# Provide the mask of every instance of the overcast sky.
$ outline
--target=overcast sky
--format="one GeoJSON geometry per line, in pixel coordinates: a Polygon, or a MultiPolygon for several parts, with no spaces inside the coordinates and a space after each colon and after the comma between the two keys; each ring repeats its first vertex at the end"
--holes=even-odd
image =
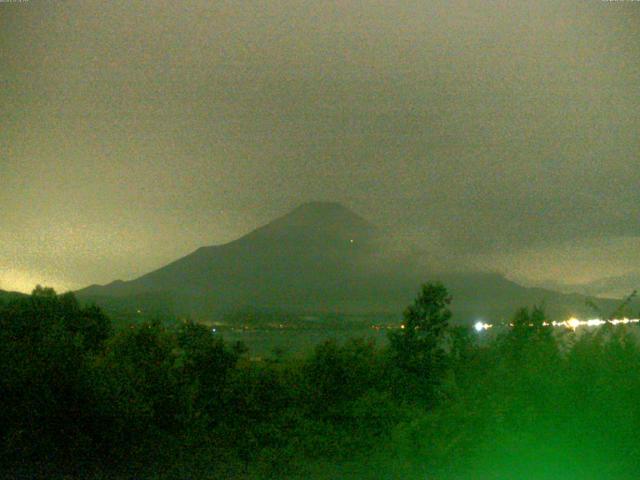
{"type": "Polygon", "coordinates": [[[338,200],[371,221],[456,262],[501,271],[515,279],[577,282],[640,270],[640,2],[570,1],[270,1],[266,2],[122,1],[42,2],[0,3],[0,288],[30,290],[36,282],[63,289],[135,277],[202,246],[230,241],[307,200],[338,200]]]}

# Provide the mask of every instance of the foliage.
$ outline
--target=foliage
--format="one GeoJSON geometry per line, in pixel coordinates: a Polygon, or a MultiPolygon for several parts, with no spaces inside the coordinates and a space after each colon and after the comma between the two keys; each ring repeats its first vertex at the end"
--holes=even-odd
{"type": "Polygon", "coordinates": [[[11,478],[186,478],[203,479],[344,478],[363,479],[396,478],[486,479],[519,478],[524,471],[531,478],[638,478],[640,448],[636,441],[640,428],[640,353],[633,325],[562,334],[553,333],[543,308],[521,309],[512,317],[511,326],[492,340],[479,343],[466,326],[451,326],[450,295],[440,283],[423,285],[414,303],[405,311],[403,326],[391,335],[388,347],[360,339],[323,342],[307,355],[296,357],[276,352],[273,359],[254,359],[242,344],[230,345],[208,327],[191,322],[174,324],[141,323],[113,332],[108,318],[96,306],[80,306],[72,294],[57,295],[53,290],[39,287],[29,296],[0,305],[0,461],[3,476],[11,478]]]}
{"type": "Polygon", "coordinates": [[[417,395],[418,399],[428,403],[433,402],[439,385],[444,377],[447,366],[447,356],[445,350],[446,337],[449,321],[452,315],[449,306],[452,300],[447,290],[441,283],[429,283],[423,285],[419,294],[411,305],[404,311],[404,321],[400,330],[392,332],[389,336],[391,354],[395,363],[403,372],[400,378],[405,385],[404,394],[413,392],[417,395]]]}

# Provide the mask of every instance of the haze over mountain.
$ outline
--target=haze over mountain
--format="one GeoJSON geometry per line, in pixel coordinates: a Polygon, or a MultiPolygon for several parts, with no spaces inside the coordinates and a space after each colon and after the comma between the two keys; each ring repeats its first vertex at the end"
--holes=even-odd
{"type": "Polygon", "coordinates": [[[586,314],[585,297],[578,295],[565,295],[545,289],[523,287],[495,273],[475,272],[446,272],[429,267],[425,260],[414,256],[399,257],[386,254],[387,234],[341,204],[333,202],[309,202],[234,241],[221,245],[203,247],[163,267],[130,281],[116,281],[104,286],[94,285],[76,292],[80,298],[111,306],[126,306],[131,309],[155,309],[210,318],[224,312],[245,309],[262,309],[293,312],[332,312],[348,314],[381,313],[400,313],[414,295],[421,281],[440,279],[449,287],[454,297],[454,311],[460,320],[482,317],[495,319],[508,317],[519,306],[545,303],[550,314],[558,316],[586,314]]]}

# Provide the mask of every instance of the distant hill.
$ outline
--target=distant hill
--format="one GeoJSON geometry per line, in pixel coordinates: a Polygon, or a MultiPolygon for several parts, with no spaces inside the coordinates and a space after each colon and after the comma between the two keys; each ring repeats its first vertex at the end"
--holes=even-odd
{"type": "Polygon", "coordinates": [[[0,302],[5,302],[18,298],[25,297],[28,295],[18,292],[0,290],[0,302]]]}
{"type": "Polygon", "coordinates": [[[640,273],[636,272],[632,272],[624,275],[601,278],[590,282],[575,284],[554,284],[552,288],[559,291],[566,292],[576,292],[591,296],[604,297],[624,297],[630,294],[634,291],[640,291],[640,273]]]}
{"type": "MultiPolygon", "coordinates": [[[[330,202],[309,202],[232,242],[223,245],[203,247],[161,268],[130,281],[116,281],[104,286],[94,285],[76,292],[80,299],[95,302],[109,308],[170,312],[174,314],[211,318],[226,312],[242,309],[260,309],[310,313],[335,312],[349,314],[384,313],[400,313],[415,295],[420,283],[437,279],[443,281],[454,297],[454,315],[463,321],[481,317],[495,320],[509,317],[519,306],[545,303],[549,312],[554,316],[581,315],[589,313],[583,296],[563,294],[549,290],[523,287],[497,274],[485,273],[436,273],[409,260],[385,259],[383,244],[384,233],[341,204],[330,202]]],[[[615,301],[600,300],[604,308],[613,308],[615,301]]]]}

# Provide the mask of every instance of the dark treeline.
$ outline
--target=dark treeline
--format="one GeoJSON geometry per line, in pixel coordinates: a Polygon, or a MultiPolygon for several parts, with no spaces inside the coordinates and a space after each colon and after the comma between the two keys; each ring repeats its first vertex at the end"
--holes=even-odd
{"type": "Polygon", "coordinates": [[[517,311],[511,328],[488,344],[478,344],[468,328],[450,326],[449,295],[441,284],[426,284],[404,314],[403,328],[392,331],[388,346],[381,347],[359,338],[325,342],[303,357],[274,353],[270,359],[252,360],[243,344],[227,344],[207,327],[189,322],[168,327],[156,321],[114,330],[108,317],[97,307],[81,307],[72,294],[57,295],[53,290],[39,287],[29,296],[0,304],[0,467],[5,478],[129,478],[260,479],[264,478],[375,479],[639,478],[640,470],[640,351],[631,327],[603,327],[577,334],[570,332],[559,334],[543,324],[546,314],[539,308],[517,311]]]}

